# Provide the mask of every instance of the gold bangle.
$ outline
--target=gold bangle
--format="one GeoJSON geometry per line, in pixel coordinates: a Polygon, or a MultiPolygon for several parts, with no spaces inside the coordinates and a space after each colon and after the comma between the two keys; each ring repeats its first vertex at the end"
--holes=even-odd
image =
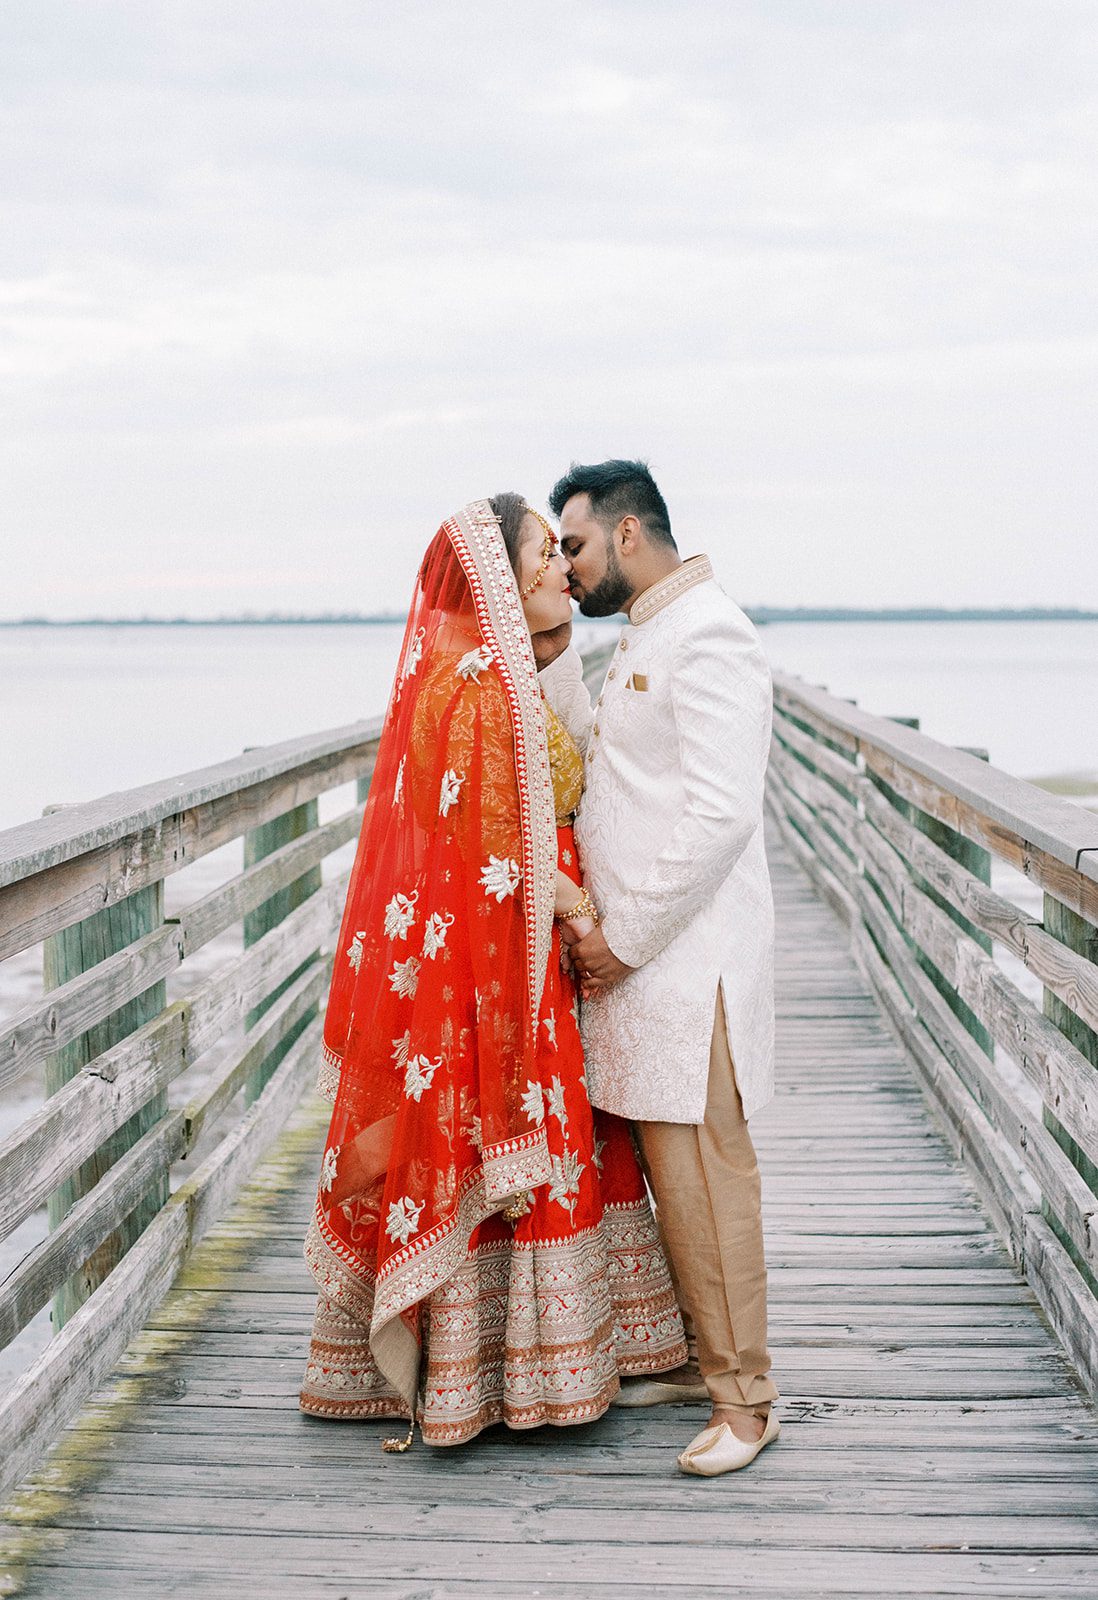
{"type": "Polygon", "coordinates": [[[591,918],[597,926],[601,918],[588,890],[584,888],[578,901],[569,911],[556,914],[557,920],[570,921],[586,916],[591,918]]]}

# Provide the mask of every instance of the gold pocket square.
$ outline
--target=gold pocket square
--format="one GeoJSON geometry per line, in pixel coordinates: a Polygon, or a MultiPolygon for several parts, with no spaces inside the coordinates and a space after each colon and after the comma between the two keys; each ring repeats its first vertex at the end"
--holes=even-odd
{"type": "Polygon", "coordinates": [[[637,673],[633,673],[628,680],[628,687],[636,691],[645,692],[648,690],[648,679],[646,674],[637,673]]]}

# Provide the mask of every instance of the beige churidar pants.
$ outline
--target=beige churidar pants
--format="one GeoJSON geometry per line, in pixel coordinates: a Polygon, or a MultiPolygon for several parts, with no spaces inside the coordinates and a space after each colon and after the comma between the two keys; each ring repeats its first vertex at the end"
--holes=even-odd
{"type": "Polygon", "coordinates": [[[700,1125],[648,1122],[634,1124],[642,1163],[655,1203],[656,1215],[689,1335],[696,1337],[698,1364],[714,1405],[763,1410],[779,1393],[769,1374],[771,1360],[767,1345],[766,1280],[761,1218],[761,1186],[755,1152],[743,1111],[727,1039],[722,992],[718,988],[704,1122],[700,1125]]]}

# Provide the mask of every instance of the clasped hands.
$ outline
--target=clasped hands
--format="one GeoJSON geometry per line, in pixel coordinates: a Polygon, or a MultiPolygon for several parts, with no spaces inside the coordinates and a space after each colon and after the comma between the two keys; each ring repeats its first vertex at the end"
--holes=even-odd
{"type": "Polygon", "coordinates": [[[562,959],[566,969],[573,971],[578,978],[583,998],[589,999],[619,982],[635,969],[620,961],[610,948],[601,929],[588,918],[561,921],[562,959]]]}

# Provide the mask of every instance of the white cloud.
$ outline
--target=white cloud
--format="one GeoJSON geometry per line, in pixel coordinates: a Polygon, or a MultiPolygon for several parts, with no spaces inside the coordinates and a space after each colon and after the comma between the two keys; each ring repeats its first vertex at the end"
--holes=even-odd
{"type": "Polygon", "coordinates": [[[1098,601],[1098,578],[1081,576],[1097,490],[1090,437],[1096,362],[1091,268],[1098,222],[1091,123],[1098,16],[1075,0],[960,7],[945,0],[896,0],[887,7],[615,0],[371,7],[321,0],[306,14],[286,4],[92,5],[46,0],[14,15],[0,75],[0,317],[2,612],[80,613],[92,592],[125,608],[136,591],[202,610],[402,605],[423,543],[455,503],[509,485],[539,498],[570,459],[641,453],[652,458],[687,546],[708,546],[745,598],[772,601],[1098,601]]]}

